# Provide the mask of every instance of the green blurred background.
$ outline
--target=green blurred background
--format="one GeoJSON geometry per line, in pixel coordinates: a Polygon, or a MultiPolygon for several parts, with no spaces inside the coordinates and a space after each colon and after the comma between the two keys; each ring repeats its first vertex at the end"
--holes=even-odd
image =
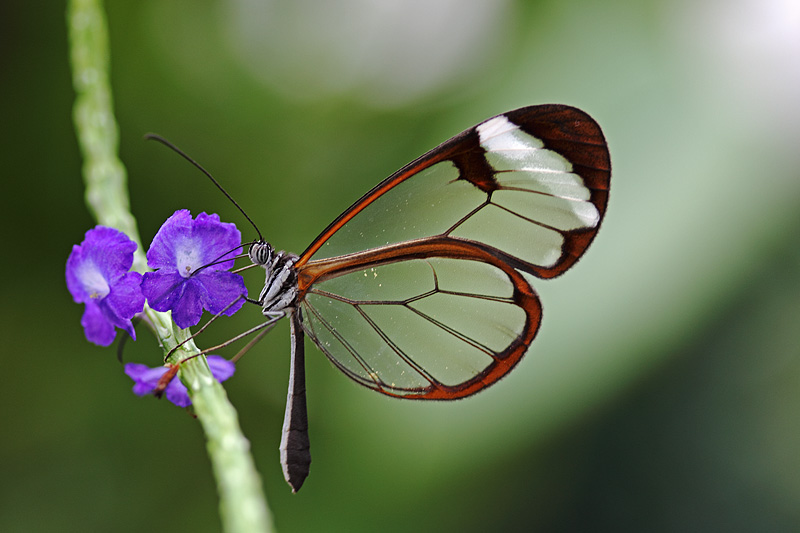
{"type": "MultiPolygon", "coordinates": [[[[245,358],[226,387],[248,434],[279,531],[800,531],[800,8],[798,0],[461,2],[457,0],[224,2],[138,0],[109,2],[112,81],[133,210],[145,243],[176,208],[215,212],[247,229],[229,203],[183,160],[141,136],[150,130],[165,135],[202,162],[246,208],[275,247],[300,252],[331,219],[386,175],[440,142],[491,115],[529,104],[556,102],[578,106],[599,120],[610,144],[614,173],[607,219],[587,256],[563,278],[537,284],[546,311],[541,334],[517,370],[495,387],[466,401],[435,405],[387,399],[351,383],[309,345],[307,362],[313,462],[310,478],[296,496],[283,481],[277,454],[288,370],[288,326],[283,324],[245,358]]],[[[81,163],[71,119],[72,97],[63,4],[11,1],[0,6],[2,235],[5,251],[1,285],[3,386],[0,390],[0,531],[218,531],[217,499],[200,429],[190,415],[166,402],[134,397],[113,350],[86,343],[79,322],[83,307],[73,304],[64,284],[64,265],[70,249],[94,223],[83,203],[81,163]]],[[[160,356],[152,336],[140,327],[140,340],[126,346],[125,360],[156,364],[160,356]]],[[[225,338],[260,320],[255,310],[224,321],[203,342],[225,338]]]]}

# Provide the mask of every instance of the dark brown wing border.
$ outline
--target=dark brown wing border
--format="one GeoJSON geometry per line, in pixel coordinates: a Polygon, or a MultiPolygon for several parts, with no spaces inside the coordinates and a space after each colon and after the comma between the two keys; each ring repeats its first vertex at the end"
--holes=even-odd
{"type": "MultiPolygon", "coordinates": [[[[513,303],[524,311],[526,317],[523,331],[506,349],[495,356],[493,362],[473,378],[453,386],[435,382],[417,392],[399,394],[382,387],[378,383],[366,380],[350,371],[320,346],[332,362],[347,375],[359,383],[387,395],[406,399],[451,400],[469,396],[491,385],[507,374],[520,361],[537,332],[541,321],[541,305],[537,295],[523,276],[514,268],[496,257],[492,251],[475,244],[439,237],[434,237],[343,256],[312,262],[298,268],[299,301],[301,302],[312,286],[318,282],[369,267],[395,262],[436,257],[480,261],[497,267],[507,275],[513,285],[513,303]]],[[[313,339],[313,332],[309,332],[313,339]]]]}
{"type": "MultiPolygon", "coordinates": [[[[591,192],[590,200],[598,210],[601,223],[607,207],[611,173],[610,158],[606,142],[600,127],[588,114],[574,107],[555,104],[547,104],[522,108],[499,115],[519,126],[521,130],[542,141],[545,148],[555,151],[572,163],[574,172],[580,176],[591,192]]],[[[449,160],[459,169],[461,177],[487,193],[499,187],[494,178],[494,171],[484,156],[485,151],[480,144],[480,136],[475,126],[454,137],[402,168],[374,187],[332,222],[301,255],[297,267],[305,265],[327,240],[368,205],[400,183],[438,162],[449,160]]],[[[516,268],[545,279],[556,277],[571,267],[583,254],[594,238],[599,228],[599,223],[595,228],[561,232],[564,237],[561,258],[554,266],[546,268],[521,261],[514,261],[516,268]]]]}

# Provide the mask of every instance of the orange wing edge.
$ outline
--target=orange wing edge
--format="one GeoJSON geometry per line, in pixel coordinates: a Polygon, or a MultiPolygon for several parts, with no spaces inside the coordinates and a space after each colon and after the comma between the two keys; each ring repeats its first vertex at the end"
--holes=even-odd
{"type": "MultiPolygon", "coordinates": [[[[313,284],[357,270],[395,262],[436,257],[479,261],[493,265],[505,273],[513,285],[512,302],[525,312],[525,324],[520,334],[503,351],[496,354],[489,365],[470,379],[454,385],[446,385],[433,379],[428,387],[399,391],[382,382],[377,376],[370,379],[355,373],[322,348],[334,365],[356,382],[386,395],[406,399],[435,400],[454,400],[472,395],[494,384],[512,370],[523,357],[538,331],[541,322],[542,310],[540,301],[534,290],[520,272],[497,257],[491,250],[476,243],[465,242],[443,237],[433,237],[342,256],[307,263],[298,268],[298,302],[301,302],[313,284]]],[[[314,331],[307,331],[312,338],[316,338],[314,331]]]]}

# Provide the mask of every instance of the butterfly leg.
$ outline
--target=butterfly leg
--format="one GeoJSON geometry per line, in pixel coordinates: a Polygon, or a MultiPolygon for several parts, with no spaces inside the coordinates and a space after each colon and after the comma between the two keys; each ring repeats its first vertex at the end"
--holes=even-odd
{"type": "Polygon", "coordinates": [[[242,298],[248,299],[242,295],[241,295],[233,301],[219,312],[211,317],[200,329],[174,347],[165,355],[164,359],[165,363],[173,353],[187,342],[197,337],[201,333],[213,322],[235,304],[242,298]]]}
{"type": "MultiPolygon", "coordinates": [[[[211,351],[226,347],[239,340],[265,328],[268,328],[267,331],[273,327],[277,321],[285,315],[285,312],[281,311],[281,312],[272,313],[271,315],[265,315],[268,320],[220,344],[204,350],[202,353],[208,353],[211,351]]],[[[262,335],[256,337],[260,340],[262,335]]]]}

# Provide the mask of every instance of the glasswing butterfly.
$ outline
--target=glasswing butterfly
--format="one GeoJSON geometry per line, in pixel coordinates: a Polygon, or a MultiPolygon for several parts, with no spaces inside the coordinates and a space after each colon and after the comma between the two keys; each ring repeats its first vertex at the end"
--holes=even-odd
{"type": "Polygon", "coordinates": [[[541,105],[522,108],[495,116],[459,134],[386,178],[339,216],[299,256],[276,251],[263,239],[251,246],[248,257],[266,270],[266,283],[258,301],[269,324],[288,314],[291,324],[292,346],[291,376],[280,451],[285,478],[296,492],[309,473],[310,457],[305,393],[304,334],[308,335],[338,369],[360,385],[399,399],[450,400],[466,397],[494,384],[516,366],[536,334],[541,320],[541,304],[525,273],[545,280],[562,274],[581,257],[598,231],[607,206],[610,181],[610,157],[600,126],[587,113],[565,105],[541,105]]]}
{"type": "Polygon", "coordinates": [[[266,321],[226,343],[260,330],[259,339],[278,319],[289,316],[292,342],[290,380],[280,451],[284,475],[295,493],[308,475],[311,462],[305,392],[304,339],[306,333],[337,368],[357,383],[388,396],[419,400],[452,400],[469,396],[491,385],[511,371],[522,358],[539,329],[542,307],[529,278],[554,278],[568,269],[581,257],[597,233],[606,210],[610,183],[610,157],[600,126],[587,113],[572,107],[552,104],[525,107],[492,117],[447,141],[386,178],[335,219],[300,256],[276,250],[260,236],[247,253],[253,264],[265,268],[266,282],[257,300],[248,300],[261,306],[266,321]]]}

